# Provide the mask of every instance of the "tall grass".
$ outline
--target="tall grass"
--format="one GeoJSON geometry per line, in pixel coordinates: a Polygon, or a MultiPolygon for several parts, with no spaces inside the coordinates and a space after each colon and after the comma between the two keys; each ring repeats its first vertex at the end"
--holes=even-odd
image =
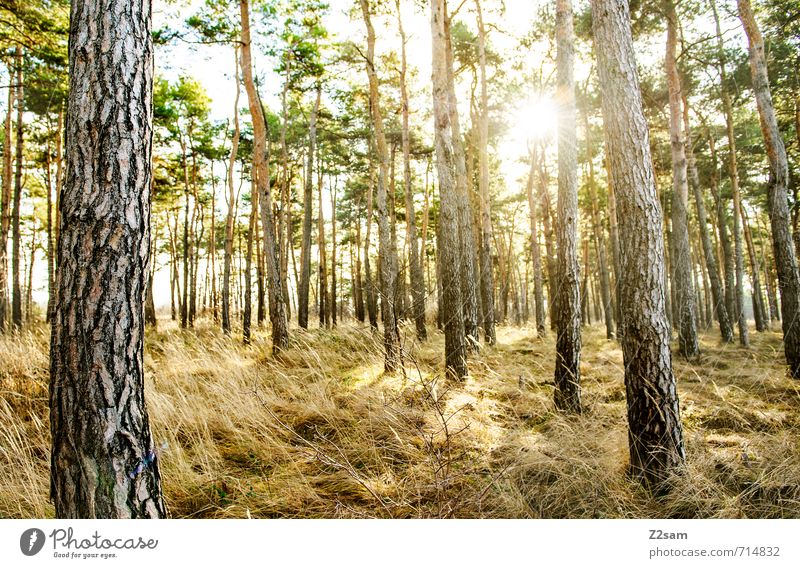
{"type": "MultiPolygon", "coordinates": [[[[170,321],[159,321],[159,331],[148,332],[146,355],[146,394],[168,507],[174,517],[800,517],[800,387],[784,375],[779,334],[754,334],[751,350],[719,345],[715,334],[704,337],[702,360],[691,363],[675,360],[689,465],[667,498],[654,499],[627,477],[627,437],[621,354],[617,344],[605,340],[600,330],[585,327],[582,368],[585,414],[576,418],[557,413],[552,406],[553,337],[537,340],[530,328],[499,327],[498,345],[470,360],[471,376],[464,384],[446,384],[441,375],[443,339],[439,333],[422,346],[413,340],[413,328],[403,329],[406,370],[390,377],[382,372],[381,337],[351,323],[334,330],[293,330],[292,347],[277,359],[270,358],[266,331],[257,332],[250,347],[213,329],[209,322],[200,321],[194,331],[180,331],[170,321]]],[[[48,499],[49,452],[47,331],[44,327],[0,339],[0,517],[45,517],[54,515],[48,499]]]]}

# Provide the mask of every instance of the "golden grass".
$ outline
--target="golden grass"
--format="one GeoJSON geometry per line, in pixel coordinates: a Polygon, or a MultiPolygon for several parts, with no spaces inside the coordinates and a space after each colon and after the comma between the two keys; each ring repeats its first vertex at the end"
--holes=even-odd
{"type": "MultiPolygon", "coordinates": [[[[382,370],[381,338],[363,327],[348,323],[337,330],[293,330],[292,347],[277,360],[270,357],[266,332],[258,331],[249,347],[200,321],[194,331],[180,332],[171,321],[159,321],[159,331],[148,332],[146,394],[168,505],[174,517],[712,517],[800,517],[800,382],[785,378],[779,333],[752,333],[752,349],[720,345],[714,332],[703,337],[701,361],[691,363],[675,360],[688,456],[687,470],[667,497],[654,499],[626,476],[627,438],[621,353],[616,342],[606,341],[600,329],[585,327],[582,366],[585,414],[576,418],[554,412],[552,401],[553,336],[539,341],[530,328],[498,327],[498,344],[470,360],[471,378],[463,385],[445,384],[441,377],[443,338],[438,332],[426,344],[416,344],[411,327],[402,329],[407,355],[405,373],[387,377],[382,370]]],[[[48,517],[54,514],[48,499],[49,429],[47,416],[48,332],[43,326],[15,337],[0,338],[0,517],[48,517]]]]}

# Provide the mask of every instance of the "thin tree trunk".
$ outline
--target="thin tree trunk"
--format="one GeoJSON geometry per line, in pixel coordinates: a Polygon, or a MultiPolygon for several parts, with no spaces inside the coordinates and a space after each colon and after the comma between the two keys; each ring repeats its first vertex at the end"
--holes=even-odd
{"type": "Polygon", "coordinates": [[[793,246],[789,215],[787,186],[789,181],[787,154],[778,126],[770,90],[763,40],[752,12],[749,0],[737,0],[740,17],[749,40],[750,65],[754,91],[760,118],[761,128],[770,165],[770,177],[768,187],[768,202],[772,232],[773,246],[780,293],[785,356],[793,378],[800,378],[800,276],[793,246]]]}
{"type": "Polygon", "coordinates": [[[697,218],[706,270],[710,286],[714,313],[719,324],[721,336],[724,343],[734,343],[734,330],[727,309],[724,296],[724,291],[714,248],[710,239],[707,222],[707,214],[700,184],[693,148],[689,118],[689,110],[687,98],[684,92],[683,99],[683,113],[684,131],[686,142],[686,150],[688,158],[688,166],[697,214],[697,218]]]}
{"type": "Polygon", "coordinates": [[[24,163],[23,144],[24,85],[23,70],[23,52],[21,47],[17,46],[15,55],[17,68],[17,89],[16,154],[16,167],[14,175],[14,191],[11,218],[13,245],[12,246],[12,323],[15,330],[22,327],[22,302],[20,254],[21,248],[20,213],[24,163]]]}
{"type": "Polygon", "coordinates": [[[72,3],[69,47],[70,81],[66,138],[66,179],[60,204],[63,222],[57,267],[57,299],[51,338],[50,418],[52,441],[50,494],[57,518],[158,518],[168,516],[161,492],[158,456],[151,436],[144,396],[144,343],[143,298],[149,270],[153,52],[152,48],[150,3],[137,0],[77,0],[72,3]],[[85,124],[106,125],[106,144],[98,144],[85,124]],[[109,12],[115,14],[113,27],[106,24],[109,12]],[[103,42],[111,47],[102,51],[96,48],[103,42]],[[97,176],[86,175],[86,171],[104,172],[97,176]],[[125,58],[117,56],[124,48],[125,58]]]}
{"type": "Polygon", "coordinates": [[[666,315],[664,277],[664,250],[661,207],[657,196],[650,152],[649,134],[644,114],[632,39],[630,14],[627,2],[615,0],[592,0],[594,43],[597,56],[610,172],[618,206],[617,215],[620,237],[620,297],[627,300],[621,303],[621,340],[623,352],[629,431],[629,443],[632,473],[658,492],[669,488],[665,483],[673,473],[681,470],[685,460],[685,454],[677,393],[670,352],[670,330],[666,315]]]}
{"type": "Polygon", "coordinates": [[[580,272],[577,255],[578,190],[574,79],[574,41],[572,7],[572,0],[557,0],[556,7],[557,69],[558,135],[558,204],[557,243],[558,257],[555,306],[556,332],[555,384],[554,403],[559,410],[581,413],[580,384],[581,319],[580,272]]]}
{"type": "Polygon", "coordinates": [[[678,24],[674,0],[664,0],[667,23],[667,37],[665,63],[669,95],[669,116],[673,185],[673,191],[671,213],[672,220],[673,254],[672,259],[675,300],[674,310],[677,316],[676,326],[678,330],[679,352],[683,357],[690,358],[696,357],[699,353],[696,325],[696,301],[692,279],[691,255],[689,241],[688,214],[688,180],[686,151],[682,134],[682,111],[681,82],[676,60],[678,24]]]}
{"type": "Polygon", "coordinates": [[[234,80],[236,88],[235,92],[233,121],[234,127],[226,178],[227,184],[227,210],[225,231],[222,294],[222,328],[225,334],[230,334],[231,330],[231,275],[233,248],[234,214],[236,201],[233,175],[238,152],[240,129],[238,109],[240,92],[238,46],[234,50],[235,70],[234,80]]]}
{"type": "Polygon", "coordinates": [[[538,170],[538,160],[542,158],[534,145],[530,153],[530,169],[527,187],[527,195],[529,207],[530,228],[531,234],[530,245],[534,276],[534,304],[537,333],[538,337],[543,337],[547,334],[546,323],[546,315],[544,309],[543,286],[540,248],[538,234],[537,207],[533,189],[535,184],[534,180],[538,170]]]}
{"type": "Polygon", "coordinates": [[[359,0],[367,32],[367,41],[368,45],[366,67],[369,83],[370,107],[373,121],[375,142],[379,161],[379,171],[376,196],[379,237],[379,266],[381,289],[381,311],[384,327],[385,367],[386,372],[393,372],[400,367],[401,359],[398,331],[396,321],[393,296],[396,284],[396,272],[397,266],[396,251],[392,249],[387,204],[387,182],[389,163],[389,155],[383,128],[383,121],[378,88],[378,79],[374,64],[375,34],[370,15],[369,0],[359,0]]]}
{"type": "Polygon", "coordinates": [[[298,321],[300,328],[308,329],[309,302],[311,261],[311,241],[313,209],[312,205],[313,193],[313,181],[314,161],[316,145],[316,123],[321,97],[321,86],[317,86],[315,103],[312,109],[309,121],[308,162],[304,183],[303,220],[301,251],[301,277],[298,290],[298,321]]]}
{"type": "Polygon", "coordinates": [[[489,111],[488,106],[488,82],[486,72],[486,35],[481,8],[479,0],[475,0],[478,24],[478,44],[481,94],[480,99],[479,148],[479,186],[481,222],[480,275],[485,341],[490,345],[496,344],[496,337],[494,317],[494,288],[491,244],[492,240],[491,201],[489,186],[488,146],[489,111]]]}
{"type": "Polygon", "coordinates": [[[240,0],[241,28],[241,63],[243,80],[248,97],[250,112],[253,122],[253,154],[252,173],[255,177],[255,185],[259,194],[267,272],[269,291],[270,315],[272,326],[273,355],[289,347],[288,323],[280,276],[280,271],[273,214],[269,172],[266,124],[263,107],[255,87],[252,70],[249,9],[249,0],[240,0]]]}
{"type": "MultiPolygon", "coordinates": [[[[5,333],[8,319],[8,260],[7,256],[8,242],[11,215],[10,210],[13,193],[12,184],[13,167],[12,169],[13,114],[16,103],[16,88],[10,84],[8,93],[7,112],[4,124],[3,162],[2,185],[2,193],[0,197],[0,333],[5,333]]],[[[8,75],[12,83],[15,75],[13,67],[8,64],[8,75]]]]}
{"type": "Polygon", "coordinates": [[[437,256],[439,263],[442,294],[439,309],[445,334],[445,359],[446,371],[449,376],[458,380],[465,378],[468,374],[465,336],[460,279],[462,275],[460,268],[461,246],[458,195],[455,158],[453,146],[453,127],[448,106],[450,102],[449,94],[446,13],[445,0],[431,0],[432,70],[434,125],[436,161],[439,184],[440,201],[437,256]]]}
{"type": "Polygon", "coordinates": [[[400,0],[396,0],[397,19],[401,42],[401,57],[400,84],[402,115],[402,140],[404,189],[406,216],[406,228],[409,247],[409,263],[412,298],[412,308],[417,338],[422,341],[427,340],[427,332],[425,324],[425,296],[424,281],[419,252],[415,211],[411,178],[410,142],[409,123],[409,107],[406,80],[407,67],[406,48],[407,40],[402,20],[400,0]]]}
{"type": "Polygon", "coordinates": [[[324,229],[323,194],[323,165],[320,158],[318,168],[318,228],[317,235],[318,239],[319,269],[318,279],[319,301],[319,321],[320,327],[330,327],[330,310],[327,283],[327,257],[325,233],[324,229]]]}
{"type": "Polygon", "coordinates": [[[329,188],[331,199],[331,280],[329,304],[330,306],[330,325],[335,328],[337,324],[337,250],[336,217],[337,189],[338,178],[329,188]]]}

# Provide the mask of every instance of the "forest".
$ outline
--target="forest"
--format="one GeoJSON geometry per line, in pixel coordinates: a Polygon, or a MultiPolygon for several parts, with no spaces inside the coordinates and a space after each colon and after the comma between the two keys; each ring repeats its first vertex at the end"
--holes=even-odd
{"type": "Polygon", "coordinates": [[[800,3],[791,0],[0,0],[0,108],[2,155],[0,221],[0,518],[798,518],[800,508],[800,3]]]}

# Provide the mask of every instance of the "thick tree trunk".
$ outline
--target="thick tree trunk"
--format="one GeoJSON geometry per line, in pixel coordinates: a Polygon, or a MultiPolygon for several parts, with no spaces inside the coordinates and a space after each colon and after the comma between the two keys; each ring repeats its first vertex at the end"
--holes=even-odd
{"type": "Polygon", "coordinates": [[[448,110],[449,96],[446,26],[446,13],[445,0],[432,0],[431,7],[432,60],[432,78],[436,163],[439,182],[440,201],[437,256],[439,263],[442,294],[439,309],[445,334],[445,363],[448,376],[462,381],[468,374],[461,288],[459,280],[462,275],[460,268],[461,246],[458,195],[455,176],[456,167],[454,154],[451,116],[448,110]]]}
{"type": "Polygon", "coordinates": [[[240,128],[238,108],[240,92],[239,73],[239,63],[238,46],[234,50],[235,70],[234,80],[236,88],[235,92],[233,122],[234,126],[226,178],[227,186],[227,210],[225,231],[222,292],[222,329],[227,334],[231,333],[231,278],[233,247],[234,215],[236,204],[236,197],[233,177],[238,151],[240,132],[240,128]]]}
{"type": "Polygon", "coordinates": [[[17,70],[17,95],[16,99],[17,107],[16,136],[16,166],[14,176],[14,191],[11,215],[12,235],[13,240],[11,264],[12,278],[12,324],[15,329],[21,328],[22,322],[21,260],[20,256],[21,250],[20,212],[24,163],[23,144],[24,89],[23,64],[23,53],[22,48],[18,46],[15,55],[17,70]]]}
{"type": "Polygon", "coordinates": [[[787,155],[778,125],[769,85],[763,40],[752,12],[749,0],[738,0],[739,14],[749,40],[750,67],[763,137],[770,166],[770,177],[768,187],[768,202],[772,232],[773,246],[780,293],[785,356],[793,378],[800,378],[800,277],[792,241],[787,190],[789,178],[787,155]]]}
{"type": "Polygon", "coordinates": [[[379,235],[379,263],[381,302],[381,311],[384,327],[385,370],[392,373],[399,368],[401,361],[399,339],[394,306],[394,292],[396,284],[397,267],[396,250],[392,249],[387,204],[387,184],[389,161],[389,155],[383,128],[383,121],[378,88],[378,79],[374,64],[375,32],[371,22],[369,0],[359,0],[367,32],[368,51],[366,61],[366,68],[368,76],[371,113],[373,121],[375,142],[379,161],[379,169],[376,200],[379,235]]]}
{"type": "Polygon", "coordinates": [[[308,329],[311,259],[311,241],[313,208],[312,204],[313,194],[313,183],[314,161],[316,146],[316,123],[321,97],[321,87],[318,86],[316,99],[309,120],[309,132],[307,164],[306,174],[304,182],[303,219],[301,250],[301,271],[298,292],[298,321],[300,328],[308,329]]]}
{"type": "Polygon", "coordinates": [[[580,386],[581,315],[580,276],[577,254],[578,201],[577,160],[574,79],[574,42],[572,4],[571,0],[557,0],[556,6],[557,72],[558,136],[558,202],[557,247],[558,251],[555,308],[556,330],[555,386],[554,399],[557,409],[571,412],[581,413],[580,386]]]}
{"type": "Polygon", "coordinates": [[[626,299],[621,304],[621,340],[623,352],[629,428],[629,442],[632,472],[648,486],[659,491],[668,488],[663,484],[671,474],[682,469],[685,457],[676,385],[672,370],[669,324],[666,315],[664,279],[664,250],[661,207],[657,196],[650,152],[649,134],[644,114],[633,45],[628,4],[625,0],[592,0],[594,43],[597,56],[610,172],[617,199],[620,240],[620,298],[626,299]]]}
{"type": "Polygon", "coordinates": [[[681,83],[676,60],[678,24],[674,0],[664,0],[667,23],[667,35],[665,63],[669,95],[669,115],[673,186],[671,213],[672,222],[673,252],[672,258],[673,276],[672,282],[675,292],[675,301],[674,310],[677,317],[675,323],[678,330],[679,352],[683,357],[692,358],[700,354],[696,328],[696,301],[693,285],[688,223],[688,181],[686,153],[682,133],[682,110],[681,83]]]}
{"type": "Polygon", "coordinates": [[[161,491],[159,460],[151,437],[144,395],[144,341],[143,298],[147,285],[150,254],[150,209],[153,58],[150,3],[139,0],[74,0],[71,5],[70,82],[66,137],[66,178],[60,205],[62,222],[57,270],[57,297],[51,340],[50,420],[52,437],[51,492],[57,518],[160,518],[167,514],[161,491]],[[107,16],[115,13],[113,25],[107,16]],[[87,176],[86,171],[104,174],[87,176]]]}
{"type": "Polygon", "coordinates": [[[240,0],[241,29],[241,64],[243,81],[248,96],[249,108],[253,123],[253,160],[252,173],[255,177],[255,185],[259,194],[260,209],[266,259],[267,275],[269,291],[270,316],[272,327],[273,355],[289,347],[288,325],[281,281],[273,213],[267,153],[267,143],[266,122],[262,105],[256,89],[252,70],[249,11],[249,0],[240,0]]]}
{"type": "Polygon", "coordinates": [[[425,286],[420,259],[411,175],[409,116],[408,94],[406,83],[407,64],[406,51],[406,36],[402,21],[400,0],[396,0],[397,19],[401,42],[401,57],[400,84],[402,115],[402,142],[404,191],[406,215],[406,228],[409,247],[409,264],[412,299],[412,310],[417,338],[423,342],[428,337],[425,322],[425,286]]]}

